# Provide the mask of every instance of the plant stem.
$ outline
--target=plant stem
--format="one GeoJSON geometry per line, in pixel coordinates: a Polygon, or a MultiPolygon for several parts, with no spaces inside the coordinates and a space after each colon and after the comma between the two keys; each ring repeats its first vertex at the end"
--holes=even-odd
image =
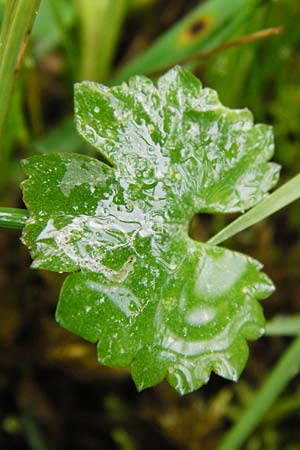
{"type": "Polygon", "coordinates": [[[210,239],[207,243],[211,245],[217,245],[228,239],[243,230],[266,218],[272,214],[278,211],[294,201],[300,198],[300,174],[298,174],[274,192],[268,197],[246,213],[231,223],[210,239]]]}
{"type": "Polygon", "coordinates": [[[1,145],[0,158],[0,163],[1,171],[4,173],[5,166],[8,158],[4,135],[6,122],[10,106],[16,78],[19,72],[24,54],[26,50],[31,31],[38,9],[41,0],[7,0],[5,7],[0,36],[0,106],[0,141],[1,145]]]}
{"type": "Polygon", "coordinates": [[[77,0],[77,6],[81,24],[81,69],[80,78],[96,81],[105,81],[109,72],[112,60],[118,39],[121,26],[127,10],[127,0],[77,0]]]}
{"type": "Polygon", "coordinates": [[[262,419],[271,406],[286,386],[295,376],[299,372],[300,364],[300,338],[296,338],[289,346],[255,396],[250,405],[242,415],[239,420],[226,435],[216,450],[239,450],[246,441],[249,436],[262,419]]]}
{"type": "MultiPolygon", "coordinates": [[[[234,39],[227,42],[224,42],[217,46],[184,58],[175,63],[181,65],[186,65],[192,63],[196,63],[196,67],[201,64],[202,61],[213,56],[217,54],[225,51],[234,47],[239,47],[271,36],[275,36],[285,31],[284,27],[280,26],[261,30],[243,36],[237,39],[234,39]]],[[[166,65],[165,67],[161,67],[159,71],[153,72],[148,72],[147,75],[152,77],[156,76],[165,71],[169,70],[174,65],[166,65]]]]}
{"type": "Polygon", "coordinates": [[[26,221],[29,217],[27,210],[23,209],[12,208],[0,207],[0,227],[3,227],[17,229],[22,229],[24,226],[26,221]]]}

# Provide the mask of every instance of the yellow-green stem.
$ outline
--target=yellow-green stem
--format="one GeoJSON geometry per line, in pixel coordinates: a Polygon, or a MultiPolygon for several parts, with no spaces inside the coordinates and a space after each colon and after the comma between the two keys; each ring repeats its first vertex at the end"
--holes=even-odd
{"type": "Polygon", "coordinates": [[[105,81],[108,75],[118,39],[120,30],[127,8],[128,0],[77,0],[77,7],[80,19],[81,27],[81,63],[80,78],[95,81],[105,81]]]}

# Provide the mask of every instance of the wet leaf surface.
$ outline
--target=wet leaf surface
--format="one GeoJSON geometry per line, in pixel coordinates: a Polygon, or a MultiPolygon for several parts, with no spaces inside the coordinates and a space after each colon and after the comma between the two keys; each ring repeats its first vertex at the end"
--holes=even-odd
{"type": "Polygon", "coordinates": [[[257,261],[241,254],[192,240],[188,233],[190,222],[195,213],[223,213],[245,211],[265,197],[278,178],[278,166],[267,162],[273,153],[273,137],[269,126],[254,125],[251,113],[246,110],[230,110],[221,105],[215,92],[202,86],[192,74],[177,67],[159,79],[156,85],[144,77],[134,77],[126,84],[111,88],[89,82],[79,83],[76,88],[75,109],[78,130],[87,141],[99,150],[109,164],[84,156],[72,154],[55,154],[32,157],[24,162],[24,168],[29,178],[23,185],[24,200],[31,213],[22,238],[31,251],[34,267],[63,272],[74,272],[66,278],[61,293],[56,317],[62,326],[92,342],[97,342],[99,362],[111,366],[123,367],[131,364],[132,375],[139,390],[158,383],[166,377],[172,386],[182,394],[195,390],[208,380],[211,372],[236,381],[246,362],[248,350],[245,340],[259,337],[263,333],[264,320],[261,308],[256,300],[264,298],[272,292],[273,286],[257,261]]]}

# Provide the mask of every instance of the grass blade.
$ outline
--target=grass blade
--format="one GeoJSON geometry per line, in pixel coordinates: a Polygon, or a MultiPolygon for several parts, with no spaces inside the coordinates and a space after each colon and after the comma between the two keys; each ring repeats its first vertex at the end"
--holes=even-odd
{"type": "Polygon", "coordinates": [[[277,317],[267,322],[266,327],[266,335],[271,336],[293,336],[300,335],[300,315],[295,315],[291,316],[287,316],[277,317]]]}
{"type": "Polygon", "coordinates": [[[207,242],[212,245],[217,245],[247,228],[268,217],[296,200],[300,198],[300,174],[298,174],[274,192],[268,197],[253,208],[228,225],[207,242]]]}
{"type": "Polygon", "coordinates": [[[236,450],[241,449],[246,440],[263,418],[266,413],[286,386],[295,376],[299,372],[300,364],[300,339],[296,338],[290,345],[271,372],[253,399],[250,405],[241,416],[238,421],[228,433],[216,450],[236,450]]]}
{"type": "Polygon", "coordinates": [[[1,145],[0,160],[1,185],[3,185],[7,175],[6,169],[9,156],[9,150],[7,146],[4,134],[6,129],[8,114],[10,110],[15,83],[18,74],[20,70],[24,54],[26,50],[34,21],[40,4],[40,0],[8,0],[5,5],[4,13],[0,37],[0,109],[0,141],[1,145]]]}

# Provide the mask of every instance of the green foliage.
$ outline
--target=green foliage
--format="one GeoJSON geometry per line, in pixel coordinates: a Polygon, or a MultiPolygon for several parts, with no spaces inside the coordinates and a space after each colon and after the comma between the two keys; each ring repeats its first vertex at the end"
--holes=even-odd
{"type": "Polygon", "coordinates": [[[69,2],[68,0],[43,0],[33,28],[32,36],[35,43],[34,50],[35,56],[45,56],[56,47],[62,46],[63,47],[68,47],[68,41],[69,39],[66,32],[70,30],[76,21],[76,16],[73,2],[69,2]]]}
{"type": "Polygon", "coordinates": [[[75,125],[72,119],[70,118],[60,122],[58,126],[53,129],[48,133],[44,135],[40,138],[35,141],[32,146],[33,153],[41,153],[66,152],[84,152],[84,143],[76,131],[75,125]]]}
{"type": "Polygon", "coordinates": [[[162,35],[148,48],[122,68],[110,82],[114,84],[117,84],[136,74],[145,74],[165,70],[172,65],[179,64],[183,59],[195,56],[198,53],[215,47],[225,41],[231,33],[239,27],[241,23],[246,23],[250,15],[257,9],[260,0],[232,0],[228,3],[223,0],[209,0],[197,6],[171,27],[162,35]]]}
{"type": "Polygon", "coordinates": [[[231,380],[237,379],[246,362],[248,350],[245,340],[260,337],[265,327],[261,308],[256,300],[264,298],[272,292],[273,286],[257,261],[238,253],[192,240],[188,233],[190,220],[196,212],[217,213],[239,212],[251,207],[265,197],[278,178],[278,165],[266,162],[273,155],[273,137],[269,126],[255,125],[249,110],[231,110],[223,106],[213,90],[204,88],[192,74],[177,67],[159,79],[156,85],[144,77],[134,77],[126,84],[111,88],[88,81],[76,85],[75,112],[79,133],[101,153],[107,164],[86,156],[71,154],[52,154],[32,157],[24,162],[24,168],[29,178],[23,185],[24,200],[31,214],[24,231],[23,240],[30,249],[34,260],[33,267],[62,272],[73,272],[64,282],[57,311],[57,319],[62,326],[92,342],[98,342],[98,361],[111,366],[123,367],[131,364],[133,378],[139,390],[151,386],[167,377],[171,385],[182,394],[192,391],[208,381],[211,371],[231,380]]]}

